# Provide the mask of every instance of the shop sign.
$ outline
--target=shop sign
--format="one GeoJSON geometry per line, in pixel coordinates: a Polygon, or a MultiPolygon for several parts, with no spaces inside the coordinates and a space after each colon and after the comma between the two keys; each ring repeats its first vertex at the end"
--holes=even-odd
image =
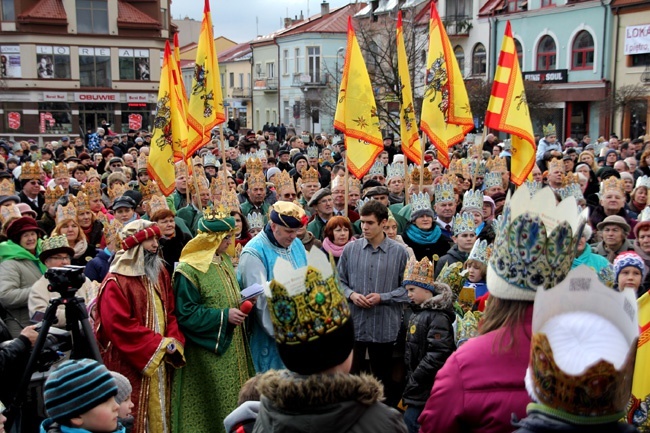
{"type": "Polygon", "coordinates": [[[625,38],[625,46],[624,55],[633,55],[650,53],[650,24],[644,24],[646,25],[628,26],[626,27],[625,38]]]}
{"type": "Polygon", "coordinates": [[[49,127],[53,127],[55,124],[55,120],[50,112],[41,112],[40,115],[40,123],[39,127],[40,133],[45,133],[46,131],[46,121],[49,126],[49,127]]]}
{"type": "Polygon", "coordinates": [[[129,129],[137,130],[141,129],[142,125],[142,115],[133,113],[135,114],[129,114],[128,118],[129,124],[129,129]]]}
{"type": "Polygon", "coordinates": [[[77,102],[119,102],[119,93],[95,93],[75,92],[74,95],[74,101],[77,102]]]}
{"type": "Polygon", "coordinates": [[[524,72],[523,75],[524,80],[529,81],[537,82],[541,84],[566,83],[568,82],[568,69],[557,69],[559,70],[542,71],[538,71],[524,72]]]}
{"type": "Polygon", "coordinates": [[[43,101],[50,102],[66,102],[67,100],[67,93],[65,92],[43,92],[43,101]]]}
{"type": "Polygon", "coordinates": [[[15,130],[19,129],[21,124],[21,114],[18,112],[9,112],[8,115],[8,127],[15,130]]]}

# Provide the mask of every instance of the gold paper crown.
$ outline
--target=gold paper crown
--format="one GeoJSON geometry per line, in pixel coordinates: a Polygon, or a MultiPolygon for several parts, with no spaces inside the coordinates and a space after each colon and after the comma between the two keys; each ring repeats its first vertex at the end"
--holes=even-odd
{"type": "Polygon", "coordinates": [[[236,192],[231,190],[222,190],[221,196],[219,204],[225,208],[229,209],[230,211],[234,211],[241,212],[240,207],[240,203],[237,196],[236,192]]]}
{"type": "Polygon", "coordinates": [[[577,173],[575,173],[569,172],[564,175],[562,183],[562,187],[567,187],[570,185],[574,184],[578,184],[579,186],[579,178],[577,173]]]}
{"type": "Polygon", "coordinates": [[[263,172],[263,166],[261,160],[255,157],[251,158],[246,161],[246,172],[249,174],[257,173],[259,172],[263,172]]]}
{"type": "Polygon", "coordinates": [[[157,212],[161,210],[169,209],[169,207],[166,198],[161,195],[153,195],[148,202],[148,216],[151,217],[157,212]]]}
{"type": "Polygon", "coordinates": [[[183,176],[188,176],[188,168],[186,162],[182,160],[175,164],[175,174],[176,178],[183,176]]]}
{"type": "Polygon", "coordinates": [[[20,177],[21,180],[40,180],[42,172],[40,165],[36,163],[27,162],[22,165],[20,177]]]}
{"type": "Polygon", "coordinates": [[[117,198],[120,197],[129,189],[127,185],[116,182],[108,189],[108,195],[110,200],[113,201],[117,198]]]}
{"type": "Polygon", "coordinates": [[[350,317],[348,302],[340,288],[334,268],[332,264],[320,249],[314,247],[308,254],[308,265],[297,269],[284,259],[279,258],[274,267],[274,278],[265,289],[275,333],[276,343],[284,345],[295,345],[307,343],[316,340],[322,336],[334,332],[347,323],[350,317]]]}
{"type": "Polygon", "coordinates": [[[0,181],[0,196],[11,196],[16,195],[15,189],[15,185],[12,179],[9,179],[5,178],[0,181]]]}
{"type": "Polygon", "coordinates": [[[142,195],[143,201],[147,201],[151,199],[155,195],[160,195],[161,191],[155,181],[150,180],[144,184],[140,184],[140,191],[142,195]]]}
{"type": "Polygon", "coordinates": [[[261,187],[266,189],[266,181],[264,173],[260,171],[260,172],[256,171],[249,173],[246,182],[248,188],[261,187]]]}
{"type": "Polygon", "coordinates": [[[148,156],[143,153],[138,156],[137,161],[137,170],[138,172],[143,171],[147,171],[148,165],[148,156]]]}
{"type": "Polygon", "coordinates": [[[449,169],[448,168],[447,174],[454,175],[463,175],[463,164],[461,160],[455,160],[450,162],[449,169]]]}
{"type": "Polygon", "coordinates": [[[22,217],[20,210],[17,205],[13,204],[10,206],[4,206],[0,207],[0,222],[3,226],[10,221],[22,217]]]}
{"type": "Polygon", "coordinates": [[[66,158],[75,157],[77,156],[74,148],[64,149],[64,159],[66,158]]]}
{"type": "Polygon", "coordinates": [[[68,167],[62,162],[53,167],[53,178],[69,177],[69,172],[68,167]]]}
{"type": "Polygon", "coordinates": [[[52,236],[48,238],[43,239],[41,249],[42,247],[42,252],[66,247],[69,248],[69,243],[66,235],[55,235],[57,236],[52,236]]]}
{"type": "Polygon", "coordinates": [[[56,211],[56,223],[57,225],[64,221],[71,220],[76,220],[77,216],[77,210],[71,200],[67,206],[59,205],[56,211]]]}
{"type": "Polygon", "coordinates": [[[202,166],[203,164],[203,159],[199,156],[195,156],[192,160],[193,167],[194,166],[202,166]]]}
{"type": "Polygon", "coordinates": [[[497,172],[501,173],[506,172],[508,171],[507,166],[507,162],[506,158],[498,157],[494,157],[487,161],[487,169],[491,172],[497,172]]]}
{"type": "Polygon", "coordinates": [[[559,159],[555,158],[552,158],[548,163],[548,169],[549,173],[553,172],[554,171],[559,171],[562,173],[566,172],[565,171],[565,167],[563,161],[559,159]]]}
{"type": "Polygon", "coordinates": [[[222,194],[229,189],[225,175],[220,172],[216,176],[211,179],[211,183],[210,187],[212,190],[213,195],[218,195],[218,192],[222,194]]]}
{"type": "Polygon", "coordinates": [[[288,173],[285,169],[281,172],[274,176],[274,182],[277,192],[281,194],[281,191],[289,189],[291,191],[295,192],[295,188],[292,177],[288,173]]]}
{"type": "Polygon", "coordinates": [[[349,177],[348,183],[348,187],[349,191],[356,190],[360,192],[361,190],[361,184],[360,180],[357,179],[352,177],[349,177]]]}
{"type": "MultiPolygon", "coordinates": [[[[65,195],[65,190],[58,184],[55,188],[50,187],[45,190],[45,205],[53,205],[57,200],[65,195]]],[[[0,186],[1,188],[1,181],[0,186]]]]}
{"type": "Polygon", "coordinates": [[[544,126],[543,127],[543,133],[545,137],[553,135],[556,135],[556,128],[554,124],[550,123],[544,126]]]}
{"type": "Polygon", "coordinates": [[[318,171],[317,171],[312,167],[311,166],[307,169],[303,169],[301,173],[301,177],[302,181],[303,184],[308,183],[319,183],[318,171]]]}
{"type": "Polygon", "coordinates": [[[122,240],[121,237],[121,232],[123,225],[119,220],[113,219],[110,223],[107,219],[104,223],[104,234],[107,245],[114,241],[118,245],[120,245],[122,240]]]}
{"type": "Polygon", "coordinates": [[[71,203],[75,206],[78,214],[86,212],[91,212],[90,203],[88,195],[83,192],[79,192],[76,196],[70,195],[69,199],[71,203]]]}
{"type": "Polygon", "coordinates": [[[605,194],[609,191],[614,191],[618,192],[624,196],[625,196],[625,183],[623,179],[618,179],[612,176],[602,182],[600,192],[601,194],[605,194]]]}
{"type": "Polygon", "coordinates": [[[438,182],[441,183],[448,183],[453,185],[454,190],[458,187],[459,183],[459,178],[454,174],[450,173],[446,173],[440,177],[438,182]]]}
{"type": "Polygon", "coordinates": [[[86,183],[81,189],[87,196],[89,200],[93,201],[91,200],[101,199],[102,193],[101,189],[101,185],[96,183],[86,183]]]}
{"type": "Polygon", "coordinates": [[[87,180],[94,178],[101,179],[101,177],[95,168],[91,167],[87,172],[87,177],[86,175],[87,180]]]}
{"type": "MultiPolygon", "coordinates": [[[[206,177],[198,172],[197,166],[195,169],[193,176],[196,178],[196,186],[198,184],[199,192],[208,191],[209,193],[209,183],[206,177]]],[[[196,187],[194,181],[188,183],[188,188],[191,194],[195,194],[196,187]]]]}
{"type": "Polygon", "coordinates": [[[482,151],[482,146],[478,145],[474,145],[469,147],[467,154],[468,158],[472,158],[480,160],[482,159],[482,155],[483,149],[482,151]]]}
{"type": "Polygon", "coordinates": [[[222,205],[216,207],[210,206],[206,207],[203,211],[203,220],[210,221],[221,220],[230,216],[230,210],[222,205]]]}
{"type": "Polygon", "coordinates": [[[414,258],[410,258],[405,269],[403,281],[403,285],[414,285],[429,290],[433,289],[434,275],[434,262],[431,262],[428,257],[424,257],[419,262],[414,258]]]}
{"type": "MultiPolygon", "coordinates": [[[[419,167],[413,166],[412,170],[410,174],[410,181],[411,185],[419,185],[420,181],[420,172],[419,167]]],[[[427,169],[423,169],[423,185],[431,185],[433,182],[433,177],[432,172],[427,169]]]]}

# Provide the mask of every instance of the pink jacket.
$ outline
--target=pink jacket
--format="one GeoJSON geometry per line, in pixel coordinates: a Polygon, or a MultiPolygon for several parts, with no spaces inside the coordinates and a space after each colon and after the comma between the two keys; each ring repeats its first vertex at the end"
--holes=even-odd
{"type": "Polygon", "coordinates": [[[504,343],[509,342],[509,330],[500,329],[469,340],[448,358],[444,366],[437,373],[433,388],[419,420],[421,432],[468,433],[511,433],[516,429],[510,424],[513,412],[519,420],[526,416],[526,406],[531,401],[525,388],[524,379],[529,360],[533,303],[526,310],[525,323],[515,331],[516,345],[507,352],[499,351],[497,344],[500,336],[504,335],[504,343]]]}

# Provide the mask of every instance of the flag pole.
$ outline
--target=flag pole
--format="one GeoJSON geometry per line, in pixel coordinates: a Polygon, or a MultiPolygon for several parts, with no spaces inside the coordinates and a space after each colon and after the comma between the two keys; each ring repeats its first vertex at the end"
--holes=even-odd
{"type": "Polygon", "coordinates": [[[348,217],[349,195],[349,175],[347,163],[348,156],[347,155],[347,149],[346,151],[346,155],[344,161],[345,175],[344,179],[345,185],[344,208],[344,217],[348,217]]]}
{"type": "Polygon", "coordinates": [[[421,152],[422,156],[420,160],[420,168],[419,189],[419,193],[422,193],[423,188],[424,168],[425,143],[421,138],[420,140],[421,152]]]}
{"type": "Polygon", "coordinates": [[[407,182],[409,178],[408,173],[408,159],[406,155],[404,155],[404,164],[403,162],[404,168],[404,196],[405,194],[404,201],[404,205],[407,205],[409,202],[409,195],[408,191],[407,182]]]}
{"type": "MultiPolygon", "coordinates": [[[[479,165],[482,160],[482,154],[479,154],[479,157],[475,164],[475,167],[473,175],[472,184],[472,189],[476,189],[476,179],[478,175],[479,167],[479,165]]],[[[481,142],[480,142],[479,146],[481,146],[481,153],[482,151],[482,146],[485,141],[487,127],[484,125],[481,142]]],[[[476,143],[473,144],[476,145],[476,143]]]]}

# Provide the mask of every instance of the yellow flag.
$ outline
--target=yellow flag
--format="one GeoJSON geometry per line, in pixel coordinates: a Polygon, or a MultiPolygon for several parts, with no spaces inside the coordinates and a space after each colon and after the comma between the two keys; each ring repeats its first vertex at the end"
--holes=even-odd
{"type": "Polygon", "coordinates": [[[174,163],[184,157],[183,150],[187,143],[187,129],[182,97],[178,92],[179,86],[175,83],[173,74],[174,62],[168,40],[165,49],[158,96],[157,111],[154,120],[154,127],[148,163],[148,171],[151,177],[155,180],[163,194],[168,197],[175,189],[175,176],[174,163]]]}
{"type": "MultiPolygon", "coordinates": [[[[174,34],[174,48],[173,53],[174,59],[176,66],[175,70],[178,71],[178,75],[185,107],[187,107],[187,103],[188,103],[186,91],[183,78],[181,72],[180,74],[181,69],[180,62],[180,48],[179,43],[178,32],[174,34]]],[[[187,109],[185,111],[187,114],[187,109]]]]}
{"type": "Polygon", "coordinates": [[[650,404],[650,371],[648,367],[650,366],[650,292],[647,292],[637,300],[638,305],[640,332],[633,379],[632,390],[631,404],[629,405],[627,421],[639,429],[639,431],[646,431],[650,430],[650,422],[647,405],[650,404]]]}
{"type": "Polygon", "coordinates": [[[485,120],[485,125],[490,128],[509,133],[511,134],[512,147],[511,168],[511,179],[516,185],[520,185],[525,181],[532,169],[535,162],[536,148],[534,141],[532,124],[523,81],[510,24],[508,20],[506,27],[485,120]]]}
{"type": "Polygon", "coordinates": [[[189,129],[188,157],[204,145],[210,141],[212,129],[226,120],[223,103],[223,98],[221,88],[219,67],[215,50],[209,1],[205,0],[204,13],[198,44],[191,91],[189,98],[188,114],[187,121],[189,129]]]}
{"type": "Polygon", "coordinates": [[[348,20],[348,33],[345,62],[333,126],[345,134],[346,152],[349,169],[358,179],[362,179],[373,164],[376,158],[383,150],[383,143],[372,86],[362,54],[352,26],[351,16],[348,20]]]}
{"type": "Polygon", "coordinates": [[[463,141],[466,134],[474,128],[473,120],[467,92],[461,72],[445,29],[437,12],[435,2],[431,2],[431,15],[429,27],[429,48],[427,58],[427,67],[425,81],[426,86],[423,101],[420,127],[434,144],[438,150],[438,159],[445,167],[449,167],[449,160],[448,149],[454,145],[463,141]]]}
{"type": "Polygon", "coordinates": [[[398,71],[400,82],[399,88],[400,102],[400,135],[402,144],[401,147],[404,154],[407,158],[420,165],[422,158],[422,148],[418,133],[417,123],[416,123],[411,84],[403,33],[402,14],[401,9],[398,13],[397,30],[397,55],[398,71]]]}

